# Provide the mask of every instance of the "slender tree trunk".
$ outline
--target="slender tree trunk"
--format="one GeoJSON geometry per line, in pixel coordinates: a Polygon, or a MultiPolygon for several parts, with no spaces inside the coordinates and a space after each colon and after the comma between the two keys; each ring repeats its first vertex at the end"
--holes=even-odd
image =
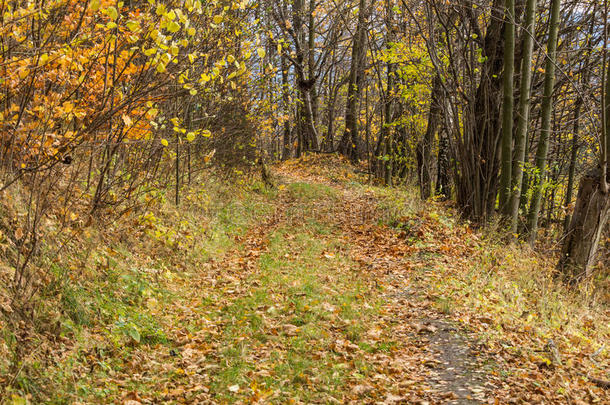
{"type": "Polygon", "coordinates": [[[434,140],[441,117],[442,110],[441,106],[443,94],[443,90],[440,77],[436,75],[433,80],[430,109],[428,116],[428,122],[426,131],[423,137],[418,144],[416,153],[417,157],[418,173],[418,178],[420,189],[420,197],[424,200],[428,199],[431,195],[432,170],[431,165],[431,151],[434,140]]]}
{"type": "MultiPolygon", "coordinates": [[[[568,180],[565,199],[565,206],[568,207],[572,203],[574,183],[576,164],[578,155],[579,145],[580,112],[582,107],[583,102],[581,97],[579,97],[576,102],[574,114],[573,135],[572,135],[570,163],[568,171],[568,180]]],[[[564,232],[567,232],[571,220],[571,216],[568,212],[564,220],[564,232]]]]}
{"type": "Polygon", "coordinates": [[[542,119],[541,124],[541,131],[536,156],[536,178],[534,182],[533,194],[528,217],[528,223],[529,241],[533,244],[536,240],[538,225],[538,220],[542,195],[542,188],[545,178],[551,119],[555,73],[556,52],[560,18],[560,8],[561,0],[552,0],[551,7],[551,13],[549,27],[549,35],[547,47],[547,58],[544,85],[544,92],[541,110],[542,119]]]}
{"type": "Polygon", "coordinates": [[[517,233],[518,228],[519,208],[526,155],[530,107],[531,81],[532,76],[531,67],[534,39],[534,29],[537,0],[527,0],[523,43],[522,48],[521,71],[520,95],[518,107],[518,115],[516,132],[515,136],[514,159],[512,170],[511,192],[510,199],[510,230],[512,234],[517,233]]]}
{"type": "MultiPolygon", "coordinates": [[[[481,67],[480,80],[471,104],[467,105],[464,112],[463,129],[463,139],[458,146],[456,180],[457,201],[463,216],[476,222],[483,223],[494,213],[498,187],[500,140],[500,111],[502,88],[500,77],[503,65],[502,26],[502,0],[494,0],[492,7],[492,15],[486,28],[481,55],[486,58],[481,67]]],[[[478,15],[470,2],[463,2],[470,16],[466,22],[471,25],[478,24],[478,15]]]]}
{"type": "Polygon", "coordinates": [[[510,206],[509,202],[511,187],[513,129],[514,85],[515,29],[515,4],[514,0],[505,0],[504,48],[503,96],[502,113],[502,131],[501,154],[501,171],[499,197],[500,212],[506,216],[510,214],[510,206]]]}
{"type": "Polygon", "coordinates": [[[450,147],[448,135],[444,129],[439,132],[439,146],[437,163],[438,171],[436,187],[436,194],[440,196],[445,200],[450,198],[451,194],[451,188],[449,170],[450,172],[450,147]]]}
{"type": "Polygon", "coordinates": [[[601,184],[603,194],[608,194],[608,157],[610,157],[610,62],[608,62],[607,71],[606,68],[606,62],[608,58],[608,1],[606,0],[604,4],[604,64],[601,69],[605,71],[605,75],[602,76],[602,82],[605,86],[605,93],[602,104],[603,130],[601,136],[601,146],[600,144],[601,155],[599,164],[601,168],[602,175],[601,184]]]}
{"type": "MultiPolygon", "coordinates": [[[[309,77],[311,78],[315,77],[315,17],[315,6],[316,0],[310,0],[308,13],[309,21],[308,44],[308,67],[309,77]]],[[[309,92],[311,105],[311,117],[314,128],[317,128],[318,122],[318,107],[319,103],[318,98],[318,93],[315,81],[309,92]]]]}
{"type": "Polygon", "coordinates": [[[361,91],[360,86],[362,81],[364,60],[364,56],[366,52],[366,29],[365,25],[366,15],[366,4],[365,0],[359,0],[359,9],[356,33],[353,39],[351,64],[348,88],[345,122],[346,128],[341,141],[340,152],[354,162],[358,160],[359,155],[358,124],[358,108],[361,91]]]}
{"type": "MultiPolygon", "coordinates": [[[[392,161],[393,157],[391,153],[391,148],[393,136],[393,132],[391,125],[393,121],[393,100],[395,89],[394,65],[389,59],[386,66],[387,79],[387,83],[385,95],[384,111],[383,115],[384,121],[381,132],[385,146],[384,156],[387,156],[389,159],[381,161],[383,164],[383,178],[386,185],[390,185],[392,180],[392,161]]],[[[386,11],[387,15],[386,26],[387,32],[386,45],[386,49],[390,51],[394,40],[393,23],[394,18],[393,13],[393,5],[390,0],[386,0],[386,11]]]]}
{"type": "MultiPolygon", "coordinates": [[[[280,56],[282,75],[282,101],[285,112],[287,116],[290,116],[290,105],[288,90],[288,65],[284,56],[280,56]]],[[[282,160],[286,160],[290,157],[291,139],[290,121],[286,119],[283,126],[283,141],[282,160]]]]}

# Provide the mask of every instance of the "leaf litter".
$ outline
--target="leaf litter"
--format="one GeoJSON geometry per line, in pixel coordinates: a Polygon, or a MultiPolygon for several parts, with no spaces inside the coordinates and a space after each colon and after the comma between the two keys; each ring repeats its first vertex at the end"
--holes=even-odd
{"type": "MultiPolygon", "coordinates": [[[[366,180],[342,162],[331,159],[326,171],[310,169],[323,163],[318,157],[308,157],[274,168],[282,184],[271,201],[272,213],[233,237],[235,245],[220,255],[211,257],[198,268],[186,268],[162,280],[172,299],[164,303],[151,296],[144,304],[163,326],[167,341],[156,343],[133,342],[125,354],[91,352],[90,361],[75,368],[73,377],[90,385],[95,395],[78,394],[81,403],[98,402],[99,393],[106,393],[105,400],[131,405],[158,403],[359,403],[396,404],[608,403],[609,392],[594,381],[605,381],[604,371],[608,369],[608,350],[591,339],[609,336],[598,318],[583,318],[581,330],[556,330],[553,335],[555,348],[546,354],[550,335],[537,321],[536,313],[525,309],[518,315],[507,314],[498,297],[488,290],[464,289],[489,268],[472,269],[486,247],[482,237],[467,226],[439,215],[436,204],[397,218],[387,216],[387,194],[381,189],[360,185],[366,180]]],[[[92,331],[91,341],[103,346],[104,335],[92,331]]],[[[486,267],[499,267],[492,259],[486,267]]]]}

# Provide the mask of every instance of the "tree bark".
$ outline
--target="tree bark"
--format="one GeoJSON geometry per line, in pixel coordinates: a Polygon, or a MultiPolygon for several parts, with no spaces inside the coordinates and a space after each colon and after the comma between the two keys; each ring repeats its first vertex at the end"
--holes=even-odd
{"type": "Polygon", "coordinates": [[[528,223],[529,241],[533,244],[536,240],[538,225],[538,220],[542,195],[542,188],[545,178],[551,119],[555,74],[555,66],[560,16],[560,8],[561,0],[552,0],[551,9],[551,14],[549,26],[549,35],[547,47],[547,56],[544,85],[544,92],[541,110],[541,132],[536,155],[536,178],[534,181],[533,195],[528,216],[528,223]]]}
{"type": "Polygon", "coordinates": [[[512,173],[510,203],[510,230],[512,234],[517,233],[518,229],[519,210],[521,191],[523,184],[523,175],[526,158],[526,151],[528,131],[530,107],[531,81],[532,76],[531,67],[534,39],[535,34],[534,30],[537,0],[527,0],[523,43],[522,48],[520,94],[519,98],[517,126],[515,135],[514,160],[512,164],[512,173]]]}
{"type": "MultiPolygon", "coordinates": [[[[576,102],[574,114],[574,122],[571,146],[571,152],[570,163],[568,171],[568,180],[565,199],[565,206],[568,207],[572,202],[573,194],[576,163],[578,155],[579,145],[580,112],[582,107],[582,99],[580,96],[576,102]]],[[[564,232],[567,232],[571,219],[571,215],[567,213],[564,222],[564,232]]]]}
{"type": "MultiPolygon", "coordinates": [[[[464,119],[463,141],[459,144],[457,157],[458,167],[456,179],[456,186],[458,205],[464,217],[479,223],[487,221],[494,211],[498,186],[500,127],[501,82],[500,77],[503,65],[502,26],[502,0],[494,0],[492,7],[492,15],[488,24],[483,42],[482,55],[486,59],[481,68],[481,76],[473,102],[468,106],[464,119]]],[[[471,3],[465,1],[463,6],[467,7],[468,23],[474,25],[479,23],[478,14],[471,3]]]]}
{"type": "Polygon", "coordinates": [[[440,77],[436,75],[433,80],[431,97],[431,101],[426,132],[418,144],[416,150],[418,170],[418,179],[420,190],[420,197],[424,200],[428,199],[431,195],[432,186],[431,165],[431,151],[434,140],[441,117],[442,110],[441,106],[443,94],[443,90],[440,77]]]}
{"type": "Polygon", "coordinates": [[[340,152],[347,157],[354,163],[358,161],[359,157],[359,143],[358,134],[359,130],[358,121],[358,107],[360,99],[364,62],[364,56],[366,52],[366,28],[365,24],[366,16],[366,4],[365,0],[359,0],[359,8],[356,34],[353,39],[352,50],[352,56],[349,79],[345,120],[346,128],[341,141],[340,148],[340,152]]]}
{"type": "MultiPolygon", "coordinates": [[[[387,73],[387,83],[385,95],[383,115],[384,121],[381,132],[384,144],[384,156],[388,156],[389,160],[383,160],[377,162],[381,164],[383,179],[386,185],[391,185],[393,172],[393,162],[392,147],[394,131],[391,126],[393,119],[393,99],[395,91],[395,80],[394,73],[395,67],[390,57],[386,65],[387,73]]],[[[386,48],[389,52],[394,41],[393,20],[394,22],[393,7],[390,0],[386,0],[386,11],[387,15],[386,24],[387,35],[386,40],[386,48]]]]}
{"type": "Polygon", "coordinates": [[[581,180],[574,213],[564,239],[561,257],[558,266],[559,270],[567,277],[570,282],[575,282],[590,276],[593,268],[601,236],[608,219],[610,208],[610,195],[602,193],[602,176],[599,168],[590,172],[581,180]]]}
{"type": "Polygon", "coordinates": [[[451,157],[449,139],[446,131],[442,130],[439,134],[439,146],[437,164],[438,171],[436,187],[436,194],[440,196],[444,200],[449,199],[451,195],[450,170],[450,155],[451,157]]]}
{"type": "Polygon", "coordinates": [[[501,171],[499,197],[500,212],[506,216],[510,214],[510,206],[509,201],[511,192],[512,166],[513,121],[514,95],[515,32],[515,4],[514,0],[505,0],[504,46],[503,98],[502,111],[502,131],[501,154],[501,171]]]}
{"type": "MultiPolygon", "coordinates": [[[[284,56],[280,56],[281,63],[282,77],[282,100],[284,109],[287,116],[291,115],[290,114],[288,87],[288,65],[284,56]]],[[[282,160],[290,159],[291,137],[290,122],[287,118],[284,123],[283,134],[283,139],[282,160]]]]}

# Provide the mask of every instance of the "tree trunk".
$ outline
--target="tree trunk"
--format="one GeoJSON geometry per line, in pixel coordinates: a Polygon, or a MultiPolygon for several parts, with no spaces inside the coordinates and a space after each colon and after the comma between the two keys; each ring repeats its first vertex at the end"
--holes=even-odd
{"type": "MultiPolygon", "coordinates": [[[[387,83],[385,95],[383,115],[384,123],[381,130],[381,134],[384,144],[384,155],[390,159],[380,161],[383,165],[382,167],[383,179],[386,185],[391,185],[392,179],[393,163],[392,161],[394,157],[392,154],[393,130],[391,126],[393,119],[393,99],[395,91],[395,82],[394,71],[395,67],[390,58],[386,64],[387,74],[387,83]]],[[[390,0],[386,0],[386,11],[387,15],[386,24],[387,35],[386,40],[386,47],[389,52],[394,41],[393,21],[394,19],[393,12],[393,6],[390,0]]]]}
{"type": "MultiPolygon", "coordinates": [[[[308,13],[309,15],[308,50],[308,67],[309,77],[311,78],[315,77],[315,18],[314,20],[315,12],[315,6],[316,0],[310,0],[308,13]]],[[[318,98],[318,93],[315,81],[309,92],[310,97],[312,121],[314,128],[317,128],[318,122],[318,107],[319,103],[318,98]]]]}
{"type": "MultiPolygon", "coordinates": [[[[485,222],[493,213],[497,195],[499,164],[499,142],[501,91],[501,82],[500,77],[503,65],[502,28],[502,0],[494,0],[492,7],[492,14],[487,27],[482,50],[482,56],[487,58],[481,68],[481,76],[472,105],[469,105],[464,118],[464,141],[459,145],[457,158],[459,164],[456,179],[456,187],[458,204],[463,216],[479,223],[485,222]]],[[[475,14],[470,18],[475,24],[479,21],[472,4],[466,5],[470,14],[475,14]]]]}
{"type": "MultiPolygon", "coordinates": [[[[287,116],[290,116],[290,110],[289,103],[290,105],[288,90],[288,64],[287,64],[284,56],[280,56],[281,63],[282,77],[282,100],[285,112],[287,116]]],[[[284,123],[283,134],[283,140],[282,161],[290,158],[291,139],[290,122],[287,118],[284,123]]]]}
{"type": "Polygon", "coordinates": [[[344,155],[350,158],[351,162],[356,162],[359,157],[358,120],[358,107],[360,99],[364,62],[364,58],[366,51],[366,32],[365,21],[366,5],[365,0],[359,0],[359,9],[356,33],[353,39],[351,64],[348,87],[345,121],[346,128],[341,141],[340,148],[340,152],[344,155]]]}
{"type": "Polygon", "coordinates": [[[303,0],[295,0],[293,4],[293,28],[295,35],[296,59],[295,68],[295,74],[299,97],[297,109],[299,138],[299,145],[297,151],[297,155],[312,150],[318,150],[316,125],[314,121],[311,97],[311,90],[315,85],[316,78],[309,72],[312,77],[306,78],[305,65],[305,36],[303,23],[304,5],[303,0]]]}
{"type": "MultiPolygon", "coordinates": [[[[568,172],[568,181],[566,189],[565,202],[565,206],[568,207],[572,202],[574,185],[575,173],[579,147],[580,112],[582,107],[582,99],[580,96],[576,102],[574,116],[573,132],[571,146],[571,154],[568,172]]],[[[567,232],[571,220],[571,216],[568,212],[564,220],[564,232],[567,232]]]]}
{"type": "Polygon", "coordinates": [[[575,208],[570,224],[565,236],[561,256],[558,267],[567,277],[572,282],[578,281],[584,277],[590,277],[601,236],[608,219],[610,208],[610,194],[603,194],[601,185],[602,177],[601,172],[599,168],[590,172],[581,180],[575,208]]]}
{"type": "Polygon", "coordinates": [[[508,216],[510,212],[510,206],[509,199],[511,194],[513,126],[514,90],[515,36],[515,4],[514,0],[505,0],[504,48],[503,96],[502,113],[502,131],[501,154],[501,171],[499,197],[500,211],[504,215],[508,216]]]}
{"type": "Polygon", "coordinates": [[[547,56],[544,85],[544,92],[541,110],[542,119],[541,124],[541,131],[536,156],[536,161],[537,175],[534,184],[532,200],[528,216],[528,223],[529,241],[533,244],[536,240],[540,207],[542,195],[542,188],[545,178],[552,109],[553,95],[555,76],[555,66],[560,14],[560,6],[561,0],[552,0],[548,42],[547,47],[547,56]]]}
{"type": "Polygon", "coordinates": [[[437,165],[438,171],[436,187],[436,194],[442,197],[443,200],[448,200],[451,196],[450,171],[451,168],[450,163],[450,148],[449,139],[446,131],[442,130],[439,134],[439,145],[437,165]]]}
{"type": "Polygon", "coordinates": [[[522,48],[520,95],[518,109],[518,114],[517,127],[515,136],[514,159],[512,169],[511,191],[510,202],[510,219],[511,221],[510,230],[512,234],[517,233],[518,228],[519,210],[521,191],[523,184],[523,175],[526,158],[526,151],[528,131],[530,107],[531,81],[532,76],[531,67],[534,39],[534,31],[537,0],[527,0],[523,43],[522,48]]]}
{"type": "Polygon", "coordinates": [[[441,105],[443,96],[443,90],[440,77],[436,75],[433,80],[431,97],[431,101],[426,132],[418,144],[416,152],[417,157],[418,179],[420,190],[420,197],[424,200],[428,199],[431,195],[431,180],[432,176],[431,159],[431,151],[434,140],[441,117],[442,111],[441,105]]]}

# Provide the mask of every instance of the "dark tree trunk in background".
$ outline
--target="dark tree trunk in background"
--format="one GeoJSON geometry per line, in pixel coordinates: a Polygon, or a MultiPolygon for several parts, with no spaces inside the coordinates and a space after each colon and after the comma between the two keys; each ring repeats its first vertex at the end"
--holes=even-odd
{"type": "MultiPolygon", "coordinates": [[[[313,78],[315,74],[315,34],[316,36],[315,27],[315,21],[314,17],[315,13],[315,6],[316,0],[310,0],[308,14],[309,19],[308,46],[308,66],[309,76],[313,78]]],[[[314,82],[309,92],[311,107],[311,119],[314,127],[317,128],[318,122],[318,112],[319,106],[317,84],[314,82]]]]}
{"type": "Polygon", "coordinates": [[[524,167],[527,160],[526,150],[527,146],[530,107],[531,85],[532,74],[531,69],[534,40],[533,36],[534,34],[536,9],[537,0],[527,0],[525,22],[521,52],[521,66],[520,91],[518,107],[517,126],[515,136],[514,154],[511,173],[512,177],[511,182],[510,205],[508,213],[510,217],[510,230],[512,234],[516,234],[518,230],[519,218],[519,209],[524,177],[524,167]]]}
{"type": "Polygon", "coordinates": [[[594,264],[601,236],[608,219],[610,207],[610,195],[603,193],[601,183],[601,169],[596,169],[589,173],[581,180],[574,213],[564,239],[561,257],[558,267],[570,281],[574,282],[591,275],[592,268],[594,264]]]}
{"type": "Polygon", "coordinates": [[[297,156],[304,152],[318,149],[318,138],[313,114],[312,99],[311,91],[315,86],[316,79],[311,71],[309,73],[310,77],[306,77],[305,67],[306,49],[304,27],[303,23],[304,7],[303,0],[295,0],[293,4],[293,26],[296,51],[295,73],[298,91],[297,112],[298,122],[297,126],[299,135],[298,140],[297,156]]]}
{"type": "MultiPolygon", "coordinates": [[[[394,73],[395,67],[391,60],[386,63],[387,82],[384,102],[383,119],[384,125],[382,126],[380,135],[384,144],[384,156],[388,156],[387,160],[377,158],[377,162],[380,166],[380,178],[384,181],[386,185],[391,185],[394,166],[393,161],[395,156],[392,152],[392,146],[394,142],[394,129],[391,127],[394,117],[393,99],[395,91],[395,80],[394,73]]],[[[386,44],[386,48],[390,51],[394,38],[393,23],[394,25],[393,8],[391,0],[386,0],[386,27],[387,31],[386,44]]]]}
{"type": "Polygon", "coordinates": [[[446,131],[442,130],[439,134],[439,145],[437,165],[438,173],[437,178],[436,189],[435,191],[437,195],[441,196],[444,201],[451,197],[451,190],[450,175],[451,165],[450,161],[451,155],[449,139],[446,131]]]}
{"type": "Polygon", "coordinates": [[[560,18],[560,8],[561,0],[552,0],[551,7],[551,14],[549,24],[549,33],[547,47],[547,57],[545,69],[544,88],[544,92],[541,110],[541,128],[536,155],[536,177],[533,183],[533,194],[529,212],[528,213],[528,224],[529,240],[532,244],[536,241],[543,185],[545,180],[550,131],[551,127],[551,117],[553,109],[553,93],[555,81],[555,66],[557,47],[560,18]]]}
{"type": "MultiPolygon", "coordinates": [[[[286,62],[285,57],[281,56],[282,82],[282,100],[285,113],[288,116],[290,116],[290,112],[288,88],[288,65],[286,62]]],[[[282,160],[290,159],[291,137],[290,120],[286,119],[283,125],[283,139],[282,160]]]]}
{"type": "MultiPolygon", "coordinates": [[[[458,204],[464,217],[480,223],[485,222],[494,213],[494,209],[498,187],[500,126],[501,84],[501,75],[503,63],[502,14],[502,0],[494,0],[492,7],[492,15],[487,27],[482,49],[482,56],[487,58],[481,67],[481,77],[474,100],[464,117],[464,139],[458,147],[457,159],[459,164],[456,186],[458,204]]],[[[473,25],[478,23],[478,13],[471,3],[466,3],[467,10],[465,13],[471,16],[468,23],[473,25]]]]}
{"type": "Polygon", "coordinates": [[[357,162],[359,158],[359,127],[358,123],[359,117],[359,104],[361,92],[361,86],[364,70],[364,57],[366,53],[366,5],[365,0],[359,0],[359,6],[357,27],[352,46],[352,56],[348,87],[345,121],[346,128],[342,138],[339,151],[353,162],[357,162]]]}
{"type": "Polygon", "coordinates": [[[420,197],[424,200],[428,199],[431,195],[432,185],[432,163],[431,152],[437,130],[441,120],[443,97],[443,89],[440,77],[436,75],[433,80],[430,108],[428,118],[427,128],[423,137],[418,143],[416,152],[417,160],[418,181],[420,190],[420,197]]]}
{"type": "Polygon", "coordinates": [[[502,116],[501,168],[500,186],[499,193],[499,204],[500,212],[507,217],[510,215],[510,203],[512,172],[513,118],[514,120],[514,76],[515,54],[515,4],[514,0],[505,0],[504,48],[503,91],[502,116]]]}
{"type": "MultiPolygon", "coordinates": [[[[579,97],[575,105],[574,122],[571,146],[571,152],[570,163],[568,171],[568,180],[565,199],[565,206],[568,207],[572,202],[575,177],[575,173],[579,147],[580,113],[582,106],[582,98],[579,97]]],[[[571,220],[571,216],[568,212],[564,220],[564,232],[567,232],[571,220]]]]}

